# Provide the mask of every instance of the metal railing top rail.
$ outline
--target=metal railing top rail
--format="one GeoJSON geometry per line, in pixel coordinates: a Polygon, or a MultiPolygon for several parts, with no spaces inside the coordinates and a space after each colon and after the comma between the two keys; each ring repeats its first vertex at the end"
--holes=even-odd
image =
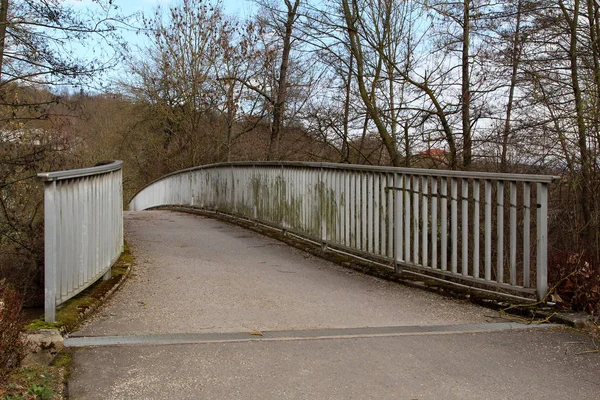
{"type": "Polygon", "coordinates": [[[36,176],[43,181],[56,181],[66,179],[90,176],[101,174],[118,170],[122,168],[123,161],[113,161],[109,163],[93,167],[78,169],[59,171],[54,172],[40,173],[36,176]]]}
{"type": "Polygon", "coordinates": [[[138,190],[131,198],[131,200],[147,187],[157,182],[178,174],[204,169],[223,167],[271,166],[292,167],[304,167],[343,170],[370,171],[377,171],[387,173],[398,173],[406,175],[415,175],[454,178],[491,179],[518,182],[543,183],[557,183],[562,177],[554,175],[521,174],[509,173],[482,172],[474,171],[444,170],[433,169],[381,166],[375,166],[355,164],[347,164],[319,162],[285,161],[255,161],[253,162],[241,161],[239,162],[232,162],[216,163],[193,167],[172,172],[150,182],[138,190]]]}

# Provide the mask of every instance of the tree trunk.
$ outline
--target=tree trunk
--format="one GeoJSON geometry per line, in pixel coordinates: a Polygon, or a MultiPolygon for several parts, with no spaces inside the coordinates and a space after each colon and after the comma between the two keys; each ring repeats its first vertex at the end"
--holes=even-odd
{"type": "Polygon", "coordinates": [[[281,130],[284,115],[288,81],[287,80],[287,71],[289,63],[289,59],[291,48],[291,42],[293,30],[293,26],[295,21],[300,0],[295,0],[293,6],[289,0],[284,0],[287,7],[287,18],[284,26],[283,49],[279,76],[277,84],[277,96],[273,105],[273,116],[270,141],[269,152],[268,156],[269,160],[276,160],[280,158],[279,149],[281,130]]]}
{"type": "Polygon", "coordinates": [[[468,168],[472,161],[472,148],[471,127],[470,108],[471,104],[470,81],[469,49],[470,45],[470,0],[463,0],[463,23],[462,58],[462,85],[461,108],[462,120],[463,142],[463,167],[468,168]]]}
{"type": "Polygon", "coordinates": [[[400,166],[400,162],[397,149],[395,142],[389,133],[378,112],[378,111],[373,103],[373,99],[366,86],[364,69],[365,63],[361,46],[360,40],[355,22],[357,17],[356,12],[358,7],[355,0],[352,1],[352,11],[347,0],[343,0],[342,3],[344,16],[349,37],[351,51],[354,55],[356,62],[356,76],[360,94],[367,111],[368,116],[372,119],[376,126],[385,147],[390,157],[391,164],[394,166],[400,166]]]}
{"type": "Polygon", "coordinates": [[[583,234],[587,241],[590,245],[594,243],[595,229],[590,208],[591,169],[591,165],[587,141],[587,129],[585,121],[584,108],[584,103],[580,86],[579,76],[578,53],[578,39],[577,34],[580,0],[573,1],[573,17],[564,5],[564,1],[560,0],[559,5],[569,26],[570,43],[569,50],[569,57],[572,89],[574,97],[576,114],[576,123],[578,136],[577,140],[581,165],[581,179],[578,186],[581,202],[582,218],[585,225],[583,234]]]}
{"type": "Polygon", "coordinates": [[[511,55],[511,59],[512,67],[508,101],[507,106],[504,127],[502,135],[501,164],[501,172],[508,172],[507,150],[511,126],[511,117],[514,100],[514,96],[517,80],[518,68],[520,56],[520,31],[522,7],[522,0],[518,0],[517,8],[515,32],[514,31],[511,55]]]}
{"type": "Polygon", "coordinates": [[[4,58],[5,46],[6,32],[8,23],[7,18],[7,12],[9,5],[9,0],[0,0],[0,85],[2,84],[3,70],[3,62],[4,58]]]}
{"type": "Polygon", "coordinates": [[[349,134],[350,103],[351,101],[352,79],[353,73],[353,55],[350,51],[349,58],[349,64],[347,76],[346,75],[345,90],[344,112],[343,117],[343,137],[342,150],[343,158],[342,162],[350,163],[350,159],[349,134]]]}

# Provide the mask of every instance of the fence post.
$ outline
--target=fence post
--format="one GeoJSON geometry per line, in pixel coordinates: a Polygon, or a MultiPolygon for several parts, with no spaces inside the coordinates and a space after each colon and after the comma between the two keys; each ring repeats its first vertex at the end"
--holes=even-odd
{"type": "Polygon", "coordinates": [[[322,166],[319,171],[319,176],[317,188],[318,190],[319,205],[321,221],[321,245],[323,250],[327,250],[327,236],[326,232],[327,228],[326,223],[325,192],[325,176],[322,166]]]}
{"type": "Polygon", "coordinates": [[[403,260],[403,219],[404,181],[404,177],[396,172],[394,175],[393,191],[394,201],[394,210],[393,214],[394,218],[394,245],[395,273],[401,273],[402,271],[401,263],[403,260]]]}
{"type": "Polygon", "coordinates": [[[537,186],[537,255],[537,283],[536,287],[538,300],[542,300],[547,295],[547,254],[548,238],[547,234],[548,194],[548,185],[544,183],[538,183],[537,186]]]}
{"type": "Polygon", "coordinates": [[[46,210],[44,214],[45,232],[45,322],[56,322],[56,228],[56,222],[57,214],[55,204],[56,181],[50,181],[44,183],[44,206],[46,210]]]}

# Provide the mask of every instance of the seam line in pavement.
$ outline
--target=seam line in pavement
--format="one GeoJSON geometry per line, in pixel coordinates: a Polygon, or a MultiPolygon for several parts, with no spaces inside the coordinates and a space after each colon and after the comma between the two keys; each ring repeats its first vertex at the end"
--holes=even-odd
{"type": "Polygon", "coordinates": [[[244,332],[204,333],[147,334],[141,335],[118,335],[69,337],[64,340],[65,347],[112,346],[127,345],[152,345],[189,344],[267,341],[280,341],[359,338],[403,336],[476,333],[535,329],[557,327],[553,324],[488,323],[481,324],[440,325],[424,326],[399,326],[377,327],[343,328],[244,332]]]}

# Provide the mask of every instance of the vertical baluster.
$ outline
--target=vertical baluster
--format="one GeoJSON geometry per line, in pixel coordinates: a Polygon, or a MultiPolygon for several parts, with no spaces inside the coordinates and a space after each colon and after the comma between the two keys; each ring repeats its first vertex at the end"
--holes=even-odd
{"type": "Polygon", "coordinates": [[[344,232],[345,220],[344,222],[345,214],[344,200],[345,186],[344,188],[345,180],[345,170],[337,170],[338,186],[338,193],[337,200],[338,198],[337,211],[337,215],[336,217],[338,221],[337,227],[338,237],[338,244],[343,245],[344,243],[344,232]]]}
{"type": "Polygon", "coordinates": [[[406,263],[411,263],[411,258],[410,256],[411,252],[410,248],[411,244],[411,178],[413,178],[409,175],[404,175],[404,185],[405,201],[404,208],[405,212],[404,225],[404,234],[405,244],[404,259],[406,263]]]}
{"type": "Polygon", "coordinates": [[[451,249],[451,272],[456,275],[457,271],[457,264],[458,230],[457,205],[457,198],[458,194],[457,189],[457,178],[451,178],[451,249]]]}
{"type": "Polygon", "coordinates": [[[413,207],[413,246],[413,264],[418,265],[419,263],[419,241],[420,237],[419,222],[419,193],[420,195],[419,186],[419,176],[413,176],[413,203],[412,201],[413,207]]]}
{"type": "Polygon", "coordinates": [[[315,206],[311,203],[314,201],[313,188],[311,185],[311,179],[314,171],[303,168],[302,171],[302,179],[303,183],[302,187],[303,199],[303,211],[305,228],[304,232],[308,235],[314,235],[313,228],[314,230],[313,221],[313,213],[311,208],[315,206]]]}
{"type": "Polygon", "coordinates": [[[341,206],[341,189],[340,170],[332,170],[333,178],[333,186],[334,196],[335,202],[332,214],[334,225],[334,240],[337,245],[341,243],[340,236],[341,238],[340,232],[341,233],[340,229],[342,221],[343,212],[341,206]]]}
{"type": "MultiPolygon", "coordinates": [[[[256,170],[256,166],[252,166],[252,180],[251,195],[252,199],[253,217],[255,221],[258,217],[258,200],[259,194],[257,173],[256,170]]],[[[204,193],[208,190],[204,189],[203,191],[204,193]]],[[[303,202],[306,203],[306,201],[303,202]]]]}
{"type": "Polygon", "coordinates": [[[485,272],[484,272],[486,280],[491,280],[491,256],[492,246],[491,237],[492,227],[491,223],[492,201],[492,185],[490,180],[485,180],[484,190],[485,204],[484,238],[484,247],[485,245],[484,254],[484,264],[485,272]]]}
{"type": "Polygon", "coordinates": [[[351,185],[351,199],[350,208],[351,218],[350,232],[354,232],[354,237],[352,241],[352,246],[356,249],[360,248],[359,242],[360,228],[359,224],[357,224],[358,218],[356,214],[359,206],[357,203],[358,194],[357,191],[357,172],[353,170],[352,174],[351,185]]]}
{"type": "MultiPolygon", "coordinates": [[[[88,274],[90,279],[95,278],[98,253],[97,221],[97,194],[99,177],[94,175],[91,179],[90,208],[90,260],[88,268],[88,274]]],[[[152,195],[154,196],[155,191],[152,195]]]]}
{"type": "Polygon", "coordinates": [[[74,214],[75,205],[74,204],[74,188],[76,185],[75,179],[68,179],[65,188],[65,195],[66,199],[65,216],[64,222],[66,230],[66,246],[62,248],[65,253],[67,278],[67,294],[69,297],[75,288],[74,284],[76,279],[76,263],[75,252],[73,248],[73,243],[76,236],[75,227],[75,222],[76,218],[74,214]]]}
{"type": "Polygon", "coordinates": [[[517,285],[517,214],[517,186],[516,182],[510,182],[510,281],[511,285],[517,285]]]}
{"type": "Polygon", "coordinates": [[[102,186],[102,176],[98,175],[96,179],[95,203],[94,214],[94,227],[96,248],[94,265],[92,277],[96,278],[99,272],[102,258],[102,238],[100,230],[101,208],[101,204],[102,196],[101,198],[102,186]]]}
{"type": "MultiPolygon", "coordinates": [[[[290,230],[298,229],[297,224],[298,217],[298,213],[294,199],[298,198],[296,197],[297,180],[297,168],[291,168],[288,172],[286,178],[286,207],[288,211],[286,218],[286,229],[290,230]]],[[[240,185],[239,184],[236,180],[236,185],[240,185]]]]}
{"type": "Polygon", "coordinates": [[[108,179],[107,175],[102,175],[103,182],[101,195],[102,197],[101,203],[102,209],[100,221],[100,230],[102,246],[102,261],[99,272],[103,271],[108,263],[108,255],[107,234],[106,230],[107,226],[106,216],[109,214],[108,205],[108,179]]]}
{"type": "MultiPolygon", "coordinates": [[[[269,169],[270,186],[272,189],[272,193],[270,197],[272,200],[272,206],[270,216],[270,221],[276,226],[281,224],[280,208],[281,202],[281,193],[282,189],[281,185],[277,181],[279,176],[279,172],[280,168],[273,167],[269,169]]],[[[223,201],[225,202],[227,197],[227,193],[223,193],[223,201]]]]}
{"type": "MultiPolygon", "coordinates": [[[[90,195],[91,189],[90,180],[93,178],[87,177],[83,181],[82,186],[83,190],[82,203],[82,220],[83,228],[82,235],[83,257],[82,263],[83,269],[82,277],[83,283],[87,283],[90,278],[89,273],[90,253],[90,249],[92,245],[90,241],[89,227],[90,223],[90,195]]],[[[121,240],[122,238],[122,228],[121,230],[121,240]]]]}
{"type": "Polygon", "coordinates": [[[335,243],[336,239],[336,225],[337,221],[336,212],[337,197],[336,184],[336,175],[335,170],[331,169],[327,171],[327,177],[328,183],[326,187],[325,194],[325,199],[327,203],[327,207],[328,209],[326,218],[328,226],[328,242],[332,242],[335,243]]]}
{"type": "Polygon", "coordinates": [[[497,282],[503,282],[504,280],[503,275],[504,277],[504,182],[498,180],[497,187],[497,258],[497,282]]]}
{"type": "MultiPolygon", "coordinates": [[[[286,182],[285,175],[284,166],[278,167],[279,183],[275,185],[278,189],[277,198],[278,202],[277,207],[278,219],[277,223],[282,232],[285,232],[286,227],[286,223],[284,214],[284,208],[286,201],[286,197],[285,182],[286,182]]],[[[274,181],[277,183],[277,176],[274,181]]]]}
{"type": "Polygon", "coordinates": [[[302,180],[302,169],[299,167],[295,169],[295,173],[294,198],[296,206],[297,218],[295,229],[299,232],[306,232],[306,225],[304,219],[303,205],[306,200],[303,191],[304,186],[302,180]]]}
{"type": "Polygon", "coordinates": [[[302,167],[300,173],[301,184],[300,189],[302,205],[303,232],[308,235],[312,235],[311,215],[309,215],[309,210],[308,208],[311,201],[310,195],[311,196],[308,177],[308,170],[302,167]]]}
{"type": "Polygon", "coordinates": [[[438,266],[438,247],[437,243],[438,237],[438,219],[437,215],[438,209],[438,182],[437,177],[432,177],[431,182],[431,248],[431,267],[437,270],[438,266]]]}
{"type": "Polygon", "coordinates": [[[480,272],[480,181],[474,178],[473,183],[473,198],[474,202],[473,219],[473,275],[475,278],[479,278],[480,272]]]}
{"type": "Polygon", "coordinates": [[[372,178],[371,179],[373,183],[372,187],[372,191],[373,203],[372,201],[373,209],[369,214],[373,221],[373,233],[372,231],[373,240],[369,242],[371,246],[370,252],[375,254],[379,254],[379,236],[380,232],[379,227],[379,211],[380,201],[379,197],[380,193],[379,188],[379,174],[375,172],[370,174],[372,178]]]}
{"type": "Polygon", "coordinates": [[[462,272],[463,276],[468,276],[468,267],[469,263],[468,256],[469,234],[468,216],[469,212],[468,208],[469,196],[469,183],[468,179],[463,178],[461,181],[462,196],[461,203],[462,207],[461,212],[462,221],[461,228],[461,242],[462,252],[461,256],[462,260],[462,272]]]}
{"type": "Polygon", "coordinates": [[[537,294],[538,300],[543,300],[547,293],[547,247],[548,243],[547,228],[548,198],[548,185],[544,183],[538,183],[537,186],[537,248],[537,268],[536,272],[537,280],[537,294]]]}
{"type": "Polygon", "coordinates": [[[525,182],[523,188],[523,200],[524,198],[523,211],[524,214],[523,223],[523,286],[529,289],[530,285],[530,237],[530,216],[531,212],[530,208],[531,194],[531,187],[529,182],[525,182]]]}
{"type": "Polygon", "coordinates": [[[379,234],[380,238],[380,250],[379,254],[385,257],[387,255],[387,251],[386,247],[387,243],[386,231],[387,221],[387,201],[388,201],[386,188],[387,184],[387,174],[379,174],[380,180],[380,184],[378,190],[380,198],[381,203],[380,204],[379,216],[380,224],[380,230],[379,234]]]}
{"type": "Polygon", "coordinates": [[[350,229],[351,225],[350,220],[350,195],[351,197],[350,190],[350,178],[351,172],[348,170],[344,170],[344,204],[343,204],[345,216],[344,219],[344,245],[350,247],[351,247],[350,240],[350,229]]]}
{"type": "Polygon", "coordinates": [[[113,173],[106,174],[107,182],[106,192],[107,214],[109,216],[105,221],[105,233],[104,233],[106,240],[106,263],[103,268],[108,268],[103,277],[106,280],[111,277],[111,268],[113,256],[112,235],[113,234],[111,217],[114,215],[112,191],[113,183],[113,173]]]}
{"type": "Polygon", "coordinates": [[[429,199],[428,195],[429,177],[423,175],[422,180],[422,189],[421,230],[422,237],[421,242],[421,262],[424,267],[428,267],[428,235],[429,231],[428,226],[428,220],[429,216],[428,209],[428,205],[429,199]]]}
{"type": "Polygon", "coordinates": [[[441,259],[441,269],[446,272],[447,268],[447,253],[448,255],[447,247],[448,249],[447,241],[448,237],[447,233],[448,221],[448,217],[447,213],[448,209],[448,198],[447,193],[448,179],[443,177],[442,176],[440,189],[441,191],[441,233],[440,253],[441,259]]]}
{"type": "Polygon", "coordinates": [[[335,210],[336,202],[335,179],[335,171],[331,169],[326,169],[325,171],[326,183],[324,188],[323,197],[326,204],[326,219],[327,239],[328,243],[335,242],[335,234],[336,236],[335,227],[336,223],[335,210]]]}
{"type": "Polygon", "coordinates": [[[326,211],[325,190],[326,192],[325,185],[325,179],[322,167],[319,174],[318,183],[318,190],[317,197],[319,206],[320,214],[320,218],[321,224],[320,222],[321,234],[321,241],[322,245],[325,245],[327,239],[326,234],[326,224],[325,217],[327,210],[326,211]]]}
{"type": "MultiPolygon", "coordinates": [[[[83,187],[86,178],[82,177],[77,179],[74,193],[75,197],[74,201],[75,207],[75,219],[76,233],[74,239],[76,250],[76,278],[73,286],[77,289],[85,283],[83,279],[84,257],[84,226],[83,222],[84,218],[83,211],[83,187]]],[[[111,231],[113,241],[115,240],[116,232],[113,228],[111,231]]],[[[116,222],[113,214],[111,216],[113,223],[116,222]]]]}
{"type": "Polygon", "coordinates": [[[297,182],[298,182],[296,194],[299,205],[300,232],[306,234],[310,231],[308,221],[307,223],[306,208],[306,204],[308,201],[307,188],[307,184],[305,178],[305,171],[303,167],[299,167],[297,171],[297,182]]]}
{"type": "Polygon", "coordinates": [[[396,272],[399,272],[399,263],[404,261],[403,250],[403,212],[404,190],[403,192],[404,184],[404,176],[399,174],[394,174],[394,226],[394,249],[395,253],[394,255],[396,262],[396,272]]]}
{"type": "Polygon", "coordinates": [[[394,201],[395,193],[394,174],[387,174],[387,185],[388,189],[387,194],[388,203],[387,210],[388,221],[387,226],[387,236],[388,240],[387,251],[387,256],[390,258],[394,257],[394,236],[393,232],[394,228],[394,219],[396,210],[394,208],[394,201]]]}
{"type": "Polygon", "coordinates": [[[68,179],[61,181],[60,190],[60,199],[61,207],[59,220],[61,233],[61,242],[62,246],[58,249],[60,252],[60,259],[59,264],[62,270],[62,280],[63,286],[61,295],[63,300],[69,295],[71,288],[70,282],[71,278],[69,268],[69,255],[66,250],[66,249],[70,244],[69,240],[71,239],[69,229],[69,224],[66,222],[69,221],[69,182],[68,179]]]}
{"type": "Polygon", "coordinates": [[[370,233],[368,230],[367,221],[368,219],[367,214],[368,210],[367,205],[367,188],[368,182],[367,173],[361,173],[361,210],[362,232],[361,245],[360,249],[363,251],[367,251],[367,240],[370,233]]]}
{"type": "Polygon", "coordinates": [[[329,170],[325,169],[322,175],[321,195],[320,196],[323,213],[322,215],[323,219],[322,218],[323,223],[322,228],[324,232],[324,238],[327,243],[330,239],[329,233],[331,229],[329,226],[330,202],[328,193],[329,187],[329,170]]]}
{"type": "Polygon", "coordinates": [[[58,286],[60,279],[58,276],[57,253],[57,249],[59,244],[57,227],[58,223],[57,190],[57,181],[46,181],[44,184],[44,225],[45,245],[44,249],[45,259],[45,272],[44,276],[45,288],[45,311],[44,318],[46,322],[55,322],[56,318],[56,301],[59,293],[58,286]]]}

